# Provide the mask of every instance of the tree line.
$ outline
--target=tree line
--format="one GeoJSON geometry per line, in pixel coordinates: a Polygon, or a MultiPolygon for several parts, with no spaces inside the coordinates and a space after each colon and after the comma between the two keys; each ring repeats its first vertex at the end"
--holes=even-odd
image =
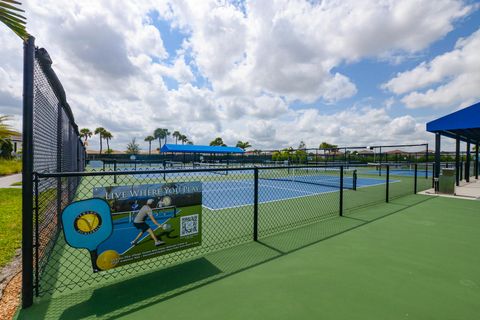
{"type": "Polygon", "coordinates": [[[103,148],[103,140],[105,140],[107,144],[107,149],[105,153],[109,154],[113,152],[109,145],[110,140],[114,138],[111,132],[102,127],[98,127],[92,132],[90,129],[86,128],[82,128],[80,131],[80,137],[84,139],[84,145],[87,146],[88,144],[88,139],[92,137],[94,135],[98,135],[100,140],[100,148],[99,153],[102,154],[103,148]]]}
{"type": "Polygon", "coordinates": [[[189,140],[187,136],[183,134],[178,131],[174,131],[172,134],[168,129],[164,128],[158,128],[154,130],[153,135],[148,135],[150,136],[145,137],[144,141],[149,143],[149,156],[151,153],[151,146],[152,142],[158,139],[159,143],[159,147],[158,150],[161,150],[162,146],[162,140],[164,140],[163,144],[167,144],[167,138],[171,135],[174,139],[175,137],[175,144],[178,144],[179,141],[182,142],[182,145],[186,143],[192,145],[193,141],[189,140]]]}
{"type": "MultiPolygon", "coordinates": [[[[182,143],[182,145],[187,144],[193,145],[193,141],[179,131],[170,132],[168,128],[158,128],[153,131],[153,134],[144,138],[144,141],[149,143],[149,155],[151,155],[152,149],[152,142],[158,140],[159,145],[157,149],[159,152],[163,145],[167,144],[168,138],[171,135],[175,140],[175,144],[182,143]]],[[[112,133],[102,127],[98,127],[93,132],[87,128],[82,128],[80,131],[80,135],[84,140],[84,144],[88,146],[88,140],[94,135],[98,135],[100,140],[100,149],[99,153],[102,154],[103,148],[103,141],[105,140],[107,145],[107,149],[105,153],[110,155],[113,151],[108,144],[113,137],[112,133]]],[[[304,160],[307,158],[306,145],[302,140],[297,149],[293,149],[293,147],[286,148],[275,152],[272,155],[273,160],[282,160],[291,159],[292,155],[299,160],[304,160]]],[[[133,138],[127,145],[127,153],[132,154],[136,154],[140,152],[140,147],[135,138],[133,138]]],[[[323,142],[319,146],[320,149],[329,149],[327,153],[335,153],[339,150],[337,145],[323,142]]],[[[211,146],[227,146],[221,137],[217,137],[208,144],[211,146]]],[[[235,145],[245,151],[253,146],[247,141],[239,141],[235,145]]]]}

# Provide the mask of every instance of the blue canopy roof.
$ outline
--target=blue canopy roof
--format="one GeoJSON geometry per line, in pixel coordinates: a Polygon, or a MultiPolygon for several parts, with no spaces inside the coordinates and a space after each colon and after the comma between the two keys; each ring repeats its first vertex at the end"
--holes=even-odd
{"type": "Polygon", "coordinates": [[[437,133],[452,138],[467,142],[476,142],[480,141],[480,102],[473,105],[447,115],[427,123],[426,128],[428,132],[437,133]]]}
{"type": "Polygon", "coordinates": [[[186,145],[170,144],[166,144],[161,147],[161,152],[172,152],[195,153],[244,153],[243,149],[236,147],[217,146],[195,145],[186,145]]]}

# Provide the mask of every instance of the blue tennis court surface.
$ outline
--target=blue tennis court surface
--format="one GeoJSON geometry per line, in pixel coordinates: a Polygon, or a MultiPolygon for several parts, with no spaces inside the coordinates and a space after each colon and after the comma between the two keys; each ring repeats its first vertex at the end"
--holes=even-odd
{"type": "MultiPolygon", "coordinates": [[[[236,180],[224,181],[204,182],[202,185],[203,198],[202,202],[205,207],[212,210],[216,210],[244,206],[253,204],[253,196],[254,184],[253,180],[236,180]]],[[[264,203],[303,197],[310,196],[323,193],[338,192],[340,188],[289,181],[270,181],[261,179],[259,182],[259,202],[264,203]]],[[[357,188],[385,184],[385,179],[365,178],[358,178],[357,183],[357,188]]]]}
{"type": "MultiPolygon", "coordinates": [[[[128,216],[122,218],[116,219],[113,222],[114,226],[112,235],[104,242],[98,246],[98,254],[106,250],[114,250],[121,254],[123,253],[132,247],[131,243],[139,233],[138,229],[134,227],[133,222],[130,222],[128,216]]],[[[166,223],[174,214],[173,210],[169,211],[165,211],[154,215],[156,221],[160,224],[166,223]]],[[[146,223],[149,225],[152,230],[156,230],[158,228],[150,219],[146,219],[146,223]]],[[[151,237],[146,231],[138,242],[140,242],[147,237],[151,237]]]]}

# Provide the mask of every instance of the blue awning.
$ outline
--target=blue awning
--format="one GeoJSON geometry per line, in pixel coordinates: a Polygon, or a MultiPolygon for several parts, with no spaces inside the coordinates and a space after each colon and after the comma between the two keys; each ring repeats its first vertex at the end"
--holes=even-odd
{"type": "Polygon", "coordinates": [[[166,144],[161,147],[161,152],[170,152],[193,153],[223,153],[221,154],[230,153],[244,153],[244,150],[238,147],[213,146],[199,145],[186,145],[170,144],[166,144]]]}
{"type": "Polygon", "coordinates": [[[426,128],[428,132],[437,133],[455,139],[459,139],[465,142],[471,142],[475,143],[480,141],[480,102],[460,110],[437,119],[427,123],[426,128]]]}

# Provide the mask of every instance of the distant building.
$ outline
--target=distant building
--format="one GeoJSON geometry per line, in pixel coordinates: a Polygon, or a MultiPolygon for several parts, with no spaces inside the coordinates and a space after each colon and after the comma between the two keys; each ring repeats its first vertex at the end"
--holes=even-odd
{"type": "Polygon", "coordinates": [[[23,145],[22,135],[13,135],[8,139],[10,139],[13,145],[13,153],[16,154],[20,153],[22,150],[22,143],[23,145]]]}

